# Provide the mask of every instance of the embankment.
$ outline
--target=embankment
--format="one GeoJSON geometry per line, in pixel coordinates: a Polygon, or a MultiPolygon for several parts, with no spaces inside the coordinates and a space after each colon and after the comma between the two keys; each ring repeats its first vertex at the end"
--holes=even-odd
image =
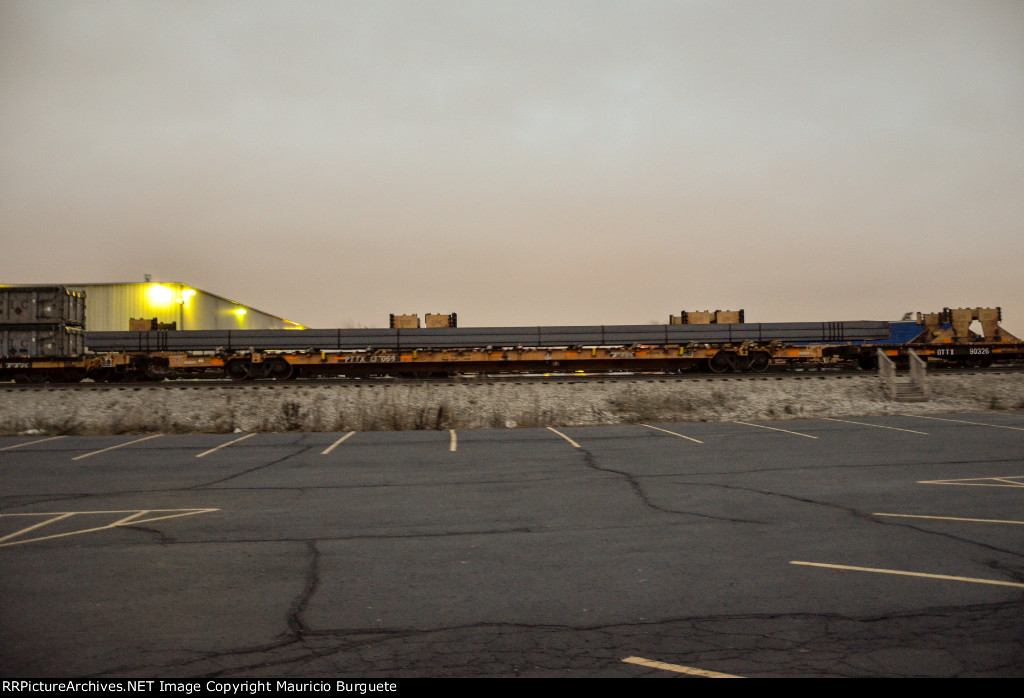
{"type": "Polygon", "coordinates": [[[815,374],[741,377],[675,377],[506,379],[433,381],[339,381],[335,383],[264,383],[210,386],[187,382],[109,387],[53,387],[25,390],[9,385],[0,387],[0,433],[85,433],[392,430],[502,428],[635,423],[775,419],[814,417],[840,418],[900,413],[925,414],[1024,409],[1024,373],[994,372],[985,374],[932,374],[929,378],[931,400],[921,403],[896,403],[884,397],[880,380],[874,375],[815,374]]]}

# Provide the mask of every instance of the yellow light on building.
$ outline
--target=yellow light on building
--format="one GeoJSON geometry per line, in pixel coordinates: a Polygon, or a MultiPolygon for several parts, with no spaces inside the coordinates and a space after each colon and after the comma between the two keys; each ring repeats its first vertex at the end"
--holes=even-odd
{"type": "Polygon", "coordinates": [[[150,303],[156,305],[165,305],[171,302],[175,297],[174,291],[168,287],[158,284],[154,284],[147,289],[147,296],[150,303]]]}
{"type": "Polygon", "coordinates": [[[235,312],[235,314],[239,316],[239,318],[243,317],[246,313],[247,312],[245,308],[237,308],[234,312],[235,312]]]}

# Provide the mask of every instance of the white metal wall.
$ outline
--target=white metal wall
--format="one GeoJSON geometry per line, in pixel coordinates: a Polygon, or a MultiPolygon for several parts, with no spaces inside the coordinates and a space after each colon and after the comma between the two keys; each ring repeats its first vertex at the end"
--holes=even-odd
{"type": "Polygon", "coordinates": [[[302,327],[283,319],[178,282],[82,285],[67,285],[70,289],[86,292],[86,329],[92,331],[128,331],[130,318],[154,318],[163,323],[177,323],[178,330],[239,329],[293,329],[302,327]]]}

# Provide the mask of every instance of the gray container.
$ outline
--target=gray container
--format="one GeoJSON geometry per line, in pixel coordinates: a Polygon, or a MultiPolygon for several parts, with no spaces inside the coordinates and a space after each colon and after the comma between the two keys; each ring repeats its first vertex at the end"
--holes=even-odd
{"type": "Polygon", "coordinates": [[[82,328],[59,325],[13,326],[0,327],[0,356],[9,357],[71,357],[81,355],[84,351],[84,333],[82,328]]]}
{"type": "Polygon", "coordinates": [[[60,324],[70,326],[85,326],[85,293],[68,290],[62,286],[34,287],[19,287],[14,286],[0,288],[0,326],[40,324],[60,324]]]}

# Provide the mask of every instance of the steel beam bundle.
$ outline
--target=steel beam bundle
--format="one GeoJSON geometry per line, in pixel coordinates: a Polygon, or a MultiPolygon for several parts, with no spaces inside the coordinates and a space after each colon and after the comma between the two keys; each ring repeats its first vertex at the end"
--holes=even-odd
{"type": "Polygon", "coordinates": [[[452,328],[286,330],[242,330],[86,332],[86,348],[93,352],[138,351],[238,352],[253,349],[259,351],[335,351],[377,349],[443,349],[582,347],[619,347],[641,345],[660,345],[768,343],[834,343],[888,339],[890,332],[889,323],[877,321],[846,321],[840,322],[713,324],[709,325],[644,325],[452,328]]]}

